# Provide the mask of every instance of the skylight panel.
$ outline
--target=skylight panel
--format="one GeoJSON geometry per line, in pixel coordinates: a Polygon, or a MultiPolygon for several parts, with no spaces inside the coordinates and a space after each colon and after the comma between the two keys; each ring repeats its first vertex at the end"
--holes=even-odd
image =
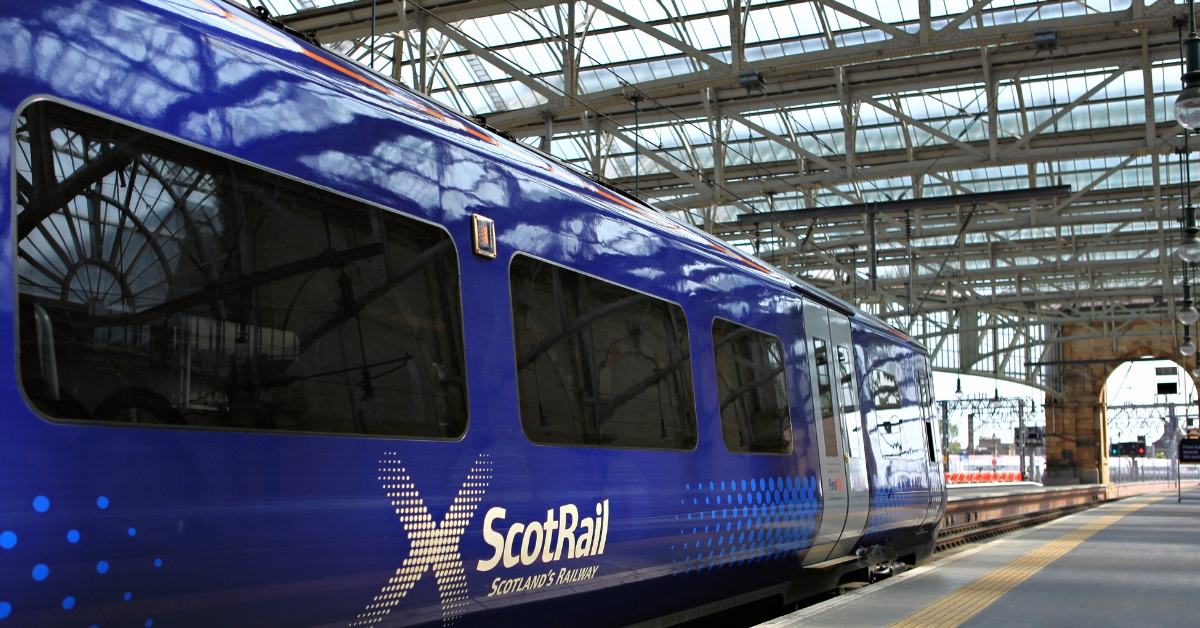
{"type": "Polygon", "coordinates": [[[666,19],[670,17],[657,2],[645,2],[638,0],[603,0],[608,4],[637,19],[644,22],[652,22],[666,19]]]}
{"type": "Polygon", "coordinates": [[[686,24],[693,37],[693,46],[701,50],[710,51],[714,49],[727,46],[729,42],[727,29],[718,29],[713,20],[706,19],[689,20],[686,24]]]}

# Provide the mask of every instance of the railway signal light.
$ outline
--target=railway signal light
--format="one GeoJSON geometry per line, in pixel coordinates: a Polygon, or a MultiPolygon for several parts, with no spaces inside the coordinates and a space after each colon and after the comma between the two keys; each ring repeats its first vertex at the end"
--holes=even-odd
{"type": "Polygon", "coordinates": [[[1145,457],[1147,450],[1147,446],[1143,438],[1138,441],[1114,443],[1110,444],[1110,456],[1145,457]]]}

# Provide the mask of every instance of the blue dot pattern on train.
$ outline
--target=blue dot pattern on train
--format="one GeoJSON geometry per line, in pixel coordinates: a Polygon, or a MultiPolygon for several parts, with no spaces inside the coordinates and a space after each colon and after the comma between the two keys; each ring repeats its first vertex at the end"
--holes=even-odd
{"type": "MultiPolygon", "coordinates": [[[[70,569],[71,576],[54,575],[51,565],[69,561],[69,557],[55,556],[50,560],[34,565],[29,573],[35,581],[46,583],[39,587],[50,585],[60,590],[57,604],[66,612],[87,614],[89,604],[99,605],[109,603],[111,599],[92,599],[86,596],[80,599],[66,593],[84,592],[95,587],[95,582],[88,580],[79,580],[70,569]]],[[[137,534],[135,527],[128,527],[123,533],[99,527],[93,522],[85,540],[85,534],[80,532],[82,525],[68,530],[65,537],[54,534],[60,544],[64,539],[67,545],[74,547],[85,546],[90,542],[105,546],[114,539],[123,538],[129,540],[137,534]]],[[[46,607],[31,603],[25,606],[20,599],[0,599],[0,620],[5,620],[16,612],[44,612],[46,607]]],[[[18,543],[18,532],[13,530],[5,530],[0,533],[0,548],[12,550],[18,543]]],[[[44,495],[37,495],[32,502],[32,509],[39,514],[48,512],[51,507],[51,499],[44,495]]],[[[112,578],[108,573],[111,567],[109,562],[102,560],[97,563],[92,577],[112,578]]],[[[36,537],[41,533],[48,533],[46,526],[35,526],[19,533],[36,537]]],[[[105,496],[99,496],[95,501],[96,509],[107,510],[112,502],[105,496]]],[[[110,550],[119,555],[128,551],[124,546],[116,545],[110,550]]],[[[7,564],[8,557],[0,554],[0,566],[12,566],[7,564]]],[[[161,558],[154,558],[153,567],[158,568],[163,565],[161,558]]],[[[153,619],[145,618],[143,626],[153,626],[153,619]]],[[[125,569],[126,575],[135,576],[144,575],[125,569]]],[[[126,592],[122,597],[126,600],[132,599],[132,592],[126,592]]],[[[55,547],[56,552],[64,548],[55,547]]]]}
{"type": "Polygon", "coordinates": [[[918,507],[923,507],[928,499],[928,495],[917,492],[899,492],[893,487],[878,487],[872,491],[870,513],[861,543],[877,540],[877,537],[901,526],[901,517],[905,511],[918,507]]]}
{"type": "Polygon", "coordinates": [[[681,503],[689,512],[676,516],[679,533],[673,546],[673,576],[734,565],[773,560],[793,555],[811,545],[819,503],[816,477],[789,477],[739,479],[731,481],[711,481],[685,485],[681,503]]]}

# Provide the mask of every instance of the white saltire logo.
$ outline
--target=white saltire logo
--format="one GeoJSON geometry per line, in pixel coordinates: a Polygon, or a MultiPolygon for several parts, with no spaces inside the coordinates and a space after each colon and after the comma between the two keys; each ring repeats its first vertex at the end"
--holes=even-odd
{"type": "Polygon", "coordinates": [[[435,522],[412,480],[394,452],[385,452],[385,459],[380,461],[380,480],[398,515],[409,541],[408,555],[387,584],[350,626],[369,626],[379,623],[417,583],[426,571],[432,568],[442,605],[443,625],[450,626],[468,603],[467,583],[459,547],[460,541],[492,478],[492,464],[487,454],[481,454],[475,462],[453,502],[439,524],[435,522]]]}

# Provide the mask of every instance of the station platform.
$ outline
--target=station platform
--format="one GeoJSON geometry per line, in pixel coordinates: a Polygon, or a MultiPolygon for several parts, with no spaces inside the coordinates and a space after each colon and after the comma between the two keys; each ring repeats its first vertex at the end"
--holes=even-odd
{"type": "Polygon", "coordinates": [[[827,627],[945,627],[986,628],[1019,625],[1026,627],[1083,625],[1100,626],[1187,626],[1200,622],[1192,601],[1200,586],[1200,487],[1185,490],[1179,503],[1175,491],[1154,493],[1113,501],[987,542],[974,544],[943,553],[937,561],[765,623],[760,628],[827,627]]]}
{"type": "Polygon", "coordinates": [[[1059,492],[1077,490],[1081,488],[1098,487],[1103,489],[1104,485],[1083,484],[1060,486],[1045,486],[1041,484],[1030,482],[1013,482],[1007,483],[970,484],[950,485],[948,489],[948,501],[960,501],[964,500],[1018,495],[1059,492]]]}

